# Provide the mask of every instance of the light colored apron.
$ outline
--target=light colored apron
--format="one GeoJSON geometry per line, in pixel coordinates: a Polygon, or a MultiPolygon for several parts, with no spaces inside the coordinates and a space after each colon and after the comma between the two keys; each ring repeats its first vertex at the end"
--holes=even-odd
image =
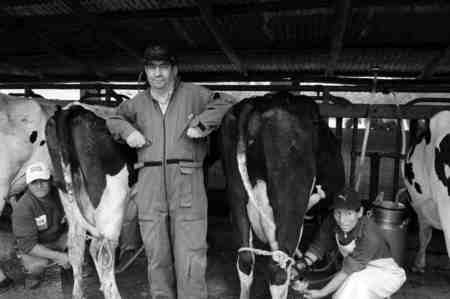
{"type": "MultiPolygon", "coordinates": [[[[338,290],[333,294],[333,299],[352,299],[356,298],[361,299],[376,299],[387,298],[397,291],[403,284],[406,280],[406,275],[404,270],[391,258],[384,258],[370,261],[365,269],[350,274],[338,290]]],[[[340,243],[336,233],[336,241],[340,252],[345,257],[352,253],[356,245],[356,239],[346,245],[340,243]]]]}

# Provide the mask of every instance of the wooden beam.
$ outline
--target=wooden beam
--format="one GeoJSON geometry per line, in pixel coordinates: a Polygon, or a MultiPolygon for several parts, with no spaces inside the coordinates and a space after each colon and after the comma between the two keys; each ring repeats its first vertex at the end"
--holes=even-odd
{"type": "MultiPolygon", "coordinates": [[[[253,2],[230,4],[217,4],[211,5],[213,16],[256,14],[263,13],[281,13],[292,12],[298,15],[323,15],[327,13],[331,13],[329,6],[329,1],[303,0],[301,1],[271,1],[260,3],[253,2]]],[[[369,10],[375,13],[397,13],[401,14],[414,12],[415,13],[450,12],[450,4],[448,1],[436,0],[428,2],[423,1],[412,5],[411,1],[401,0],[371,0],[369,1],[356,1],[352,7],[353,12],[358,13],[367,13],[369,10]]],[[[125,11],[121,10],[94,13],[90,13],[103,22],[110,24],[128,20],[137,21],[144,21],[149,19],[168,18],[188,18],[199,17],[200,13],[197,7],[193,6],[185,6],[185,7],[146,9],[130,11],[130,10],[125,11]]],[[[33,22],[41,24],[53,25],[66,24],[77,24],[81,21],[77,16],[64,14],[57,14],[57,15],[13,16],[6,16],[2,18],[2,23],[9,23],[14,22],[18,19],[23,18],[29,19],[33,22]]],[[[66,4],[73,0],[66,0],[66,4]]]]}
{"type": "Polygon", "coordinates": [[[347,25],[351,16],[351,0],[339,0],[337,3],[336,12],[334,16],[335,20],[331,33],[330,52],[330,56],[327,67],[325,71],[325,77],[333,76],[336,66],[342,50],[345,33],[347,25]]]}
{"type": "Polygon", "coordinates": [[[191,48],[195,48],[197,47],[197,43],[195,41],[187,31],[181,23],[181,21],[177,19],[169,18],[168,21],[172,26],[177,33],[182,39],[188,43],[191,48]]]}
{"type": "Polygon", "coordinates": [[[68,54],[57,47],[43,34],[40,31],[35,33],[39,40],[42,47],[52,55],[60,59],[64,63],[72,64],[76,65],[80,65],[84,67],[89,71],[93,72],[99,79],[106,79],[107,75],[99,70],[95,62],[90,62],[84,61],[74,57],[73,55],[68,54]]]}
{"type": "Polygon", "coordinates": [[[40,72],[35,70],[31,70],[23,67],[21,66],[13,65],[10,63],[0,62],[0,73],[7,73],[13,76],[17,76],[32,77],[40,79],[44,79],[44,75],[40,72]]]}
{"type": "Polygon", "coordinates": [[[422,72],[418,77],[418,79],[429,79],[432,77],[436,70],[443,61],[449,57],[450,57],[450,46],[448,46],[448,47],[442,50],[429,61],[425,66],[422,72]]]}
{"type": "MultiPolygon", "coordinates": [[[[325,86],[321,84],[292,86],[286,82],[283,83],[279,82],[271,85],[239,84],[203,84],[211,90],[224,91],[265,91],[263,92],[273,91],[312,92],[321,93],[325,90],[332,92],[369,92],[372,86],[368,84],[354,85],[345,84],[335,85],[327,85],[325,86]]],[[[44,81],[34,82],[20,81],[0,82],[0,89],[14,89],[27,87],[33,89],[88,89],[123,89],[138,90],[145,89],[145,84],[116,83],[112,84],[98,83],[90,83],[87,81],[83,83],[64,83],[65,79],[59,76],[53,81],[44,81]]],[[[390,85],[390,90],[395,91],[411,91],[415,92],[419,91],[426,92],[450,92],[450,84],[444,85],[404,85],[400,82],[390,85]]],[[[431,100],[427,98],[421,98],[420,103],[430,104],[431,100]]],[[[331,100],[335,102],[336,97],[332,96],[331,100]]],[[[433,99],[432,103],[436,104],[436,99],[433,99]]]]}
{"type": "Polygon", "coordinates": [[[211,6],[206,1],[202,0],[197,0],[197,5],[200,11],[201,16],[203,20],[214,37],[219,45],[221,49],[230,61],[237,69],[241,73],[245,76],[248,74],[243,64],[235,51],[228,42],[225,38],[213,16],[211,6]]]}
{"type": "Polygon", "coordinates": [[[92,14],[84,8],[79,0],[68,0],[66,2],[72,10],[80,22],[91,25],[95,31],[96,30],[106,37],[114,44],[125,52],[130,56],[134,58],[140,62],[142,57],[138,52],[129,46],[123,41],[116,36],[111,32],[111,28],[104,27],[104,24],[101,19],[94,14],[92,14]]]}

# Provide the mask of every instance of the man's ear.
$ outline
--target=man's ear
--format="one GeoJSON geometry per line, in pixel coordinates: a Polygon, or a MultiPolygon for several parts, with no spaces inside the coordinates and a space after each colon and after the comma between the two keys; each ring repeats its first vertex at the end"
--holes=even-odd
{"type": "Polygon", "coordinates": [[[363,207],[360,207],[357,213],[358,213],[358,218],[361,218],[363,215],[363,207]]]}

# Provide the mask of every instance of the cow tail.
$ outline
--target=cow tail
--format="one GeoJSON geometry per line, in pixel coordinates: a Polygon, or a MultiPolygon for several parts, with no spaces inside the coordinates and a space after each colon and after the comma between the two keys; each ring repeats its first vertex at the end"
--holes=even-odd
{"type": "Polygon", "coordinates": [[[254,110],[254,109],[253,105],[249,104],[247,104],[243,106],[243,107],[238,120],[238,135],[237,150],[237,154],[244,154],[244,156],[246,152],[246,148],[245,146],[247,143],[248,136],[247,127],[248,122],[250,118],[250,116],[254,110]]]}
{"type": "Polygon", "coordinates": [[[57,161],[53,161],[54,165],[58,172],[58,186],[67,193],[76,192],[81,189],[81,179],[79,173],[79,162],[74,149],[74,144],[72,132],[73,120],[79,113],[80,109],[74,108],[76,109],[62,110],[57,111],[54,116],[55,121],[54,128],[52,128],[53,134],[55,138],[55,142],[59,143],[55,146],[52,146],[52,157],[57,157],[57,161]]]}

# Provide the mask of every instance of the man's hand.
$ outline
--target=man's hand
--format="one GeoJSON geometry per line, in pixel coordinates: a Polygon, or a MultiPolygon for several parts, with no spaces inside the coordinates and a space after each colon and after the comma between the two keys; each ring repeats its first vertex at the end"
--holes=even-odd
{"type": "Polygon", "coordinates": [[[135,131],[129,135],[126,139],[126,142],[130,147],[135,148],[139,148],[143,147],[146,143],[146,140],[144,136],[138,131],[135,131]]]}
{"type": "Polygon", "coordinates": [[[203,131],[198,127],[191,127],[190,129],[189,127],[186,133],[188,137],[193,138],[201,138],[207,135],[205,131],[203,131]]]}
{"type": "Polygon", "coordinates": [[[58,257],[54,260],[56,264],[57,264],[65,269],[69,269],[71,265],[69,259],[68,254],[64,253],[60,253],[58,257]]]}

